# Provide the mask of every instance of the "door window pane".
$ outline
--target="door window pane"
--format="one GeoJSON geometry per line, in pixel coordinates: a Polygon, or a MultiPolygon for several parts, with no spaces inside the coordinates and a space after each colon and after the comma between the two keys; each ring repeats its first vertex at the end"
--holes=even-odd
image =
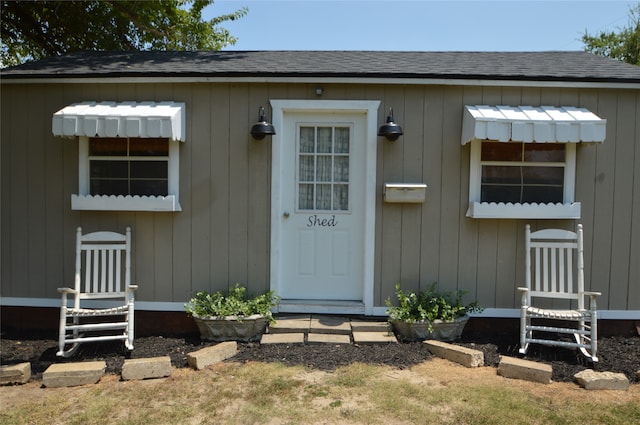
{"type": "Polygon", "coordinates": [[[348,185],[334,185],[333,206],[333,210],[344,211],[348,210],[348,185]]]}
{"type": "Polygon", "coordinates": [[[333,180],[336,182],[349,182],[349,156],[336,156],[334,159],[334,175],[333,180]]]}
{"type": "Polygon", "coordinates": [[[299,208],[305,210],[310,210],[314,209],[314,184],[299,184],[299,208]]]}
{"type": "Polygon", "coordinates": [[[299,160],[299,176],[300,181],[305,182],[314,182],[315,171],[314,162],[315,157],[308,155],[300,155],[299,160]]]}
{"type": "Polygon", "coordinates": [[[332,201],[332,193],[330,184],[319,184],[315,186],[317,191],[316,202],[316,208],[314,209],[321,210],[331,210],[332,201]]]}
{"type": "Polygon", "coordinates": [[[332,156],[317,156],[317,172],[316,181],[325,182],[330,182],[331,180],[332,160],[332,156]]]}
{"type": "Polygon", "coordinates": [[[335,150],[334,148],[335,153],[344,153],[349,154],[349,145],[350,127],[336,127],[335,130],[335,150]]]}
{"type": "Polygon", "coordinates": [[[300,146],[299,151],[302,153],[311,153],[315,152],[315,127],[300,127],[300,146]]]}
{"type": "Polygon", "coordinates": [[[317,127],[317,153],[332,153],[332,127],[317,127]]]}

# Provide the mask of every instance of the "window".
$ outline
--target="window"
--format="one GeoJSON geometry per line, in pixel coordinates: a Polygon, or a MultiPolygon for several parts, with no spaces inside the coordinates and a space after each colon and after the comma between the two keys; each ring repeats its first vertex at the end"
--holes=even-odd
{"type": "Polygon", "coordinates": [[[349,163],[350,141],[350,127],[342,126],[300,126],[299,130],[298,151],[298,203],[298,210],[349,211],[349,163]]]}
{"type": "Polygon", "coordinates": [[[79,195],[72,195],[72,208],[78,210],[118,210],[141,211],[181,211],[178,201],[178,184],[179,142],[164,138],[85,137],[80,137],[79,162],[79,195]]]}
{"type": "Polygon", "coordinates": [[[580,204],[574,202],[575,158],[575,143],[535,143],[486,141],[474,140],[471,144],[470,201],[468,216],[479,218],[580,218],[580,204]]]}
{"type": "Polygon", "coordinates": [[[168,196],[168,175],[169,143],[168,139],[114,138],[89,138],[89,165],[90,195],[143,195],[168,196]]]}
{"type": "Polygon", "coordinates": [[[481,148],[481,202],[540,203],[563,203],[563,196],[565,157],[565,144],[544,144],[483,142],[481,148]]]}

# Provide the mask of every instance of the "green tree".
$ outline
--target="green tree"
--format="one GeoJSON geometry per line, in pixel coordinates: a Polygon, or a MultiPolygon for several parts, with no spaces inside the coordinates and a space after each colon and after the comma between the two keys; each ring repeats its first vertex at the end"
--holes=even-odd
{"type": "Polygon", "coordinates": [[[236,20],[246,15],[248,8],[242,8],[233,13],[216,17],[208,21],[202,21],[202,10],[214,0],[166,0],[134,1],[108,0],[43,1],[1,0],[0,41],[0,63],[4,66],[14,65],[33,59],[39,59],[74,51],[92,50],[219,50],[225,46],[235,44],[236,40],[227,30],[218,26],[223,22],[236,20]]]}
{"type": "Polygon", "coordinates": [[[621,61],[636,65],[640,65],[640,3],[634,8],[630,8],[629,15],[629,26],[618,30],[620,32],[606,31],[601,31],[599,35],[591,35],[587,32],[582,36],[582,40],[585,45],[585,51],[590,52],[594,54],[609,57],[621,61]]]}

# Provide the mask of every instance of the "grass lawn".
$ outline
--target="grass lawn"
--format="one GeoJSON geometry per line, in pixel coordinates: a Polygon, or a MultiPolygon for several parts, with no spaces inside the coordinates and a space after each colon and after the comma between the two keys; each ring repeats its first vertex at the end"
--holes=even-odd
{"type": "Polygon", "coordinates": [[[0,388],[0,424],[138,424],[142,425],[173,424],[527,424],[640,424],[640,385],[632,385],[629,391],[587,391],[574,384],[563,383],[539,384],[499,377],[493,367],[468,369],[441,359],[433,359],[407,370],[381,366],[354,364],[329,373],[270,363],[222,363],[201,371],[174,368],[171,378],[142,381],[120,381],[118,376],[110,375],[104,376],[99,384],[73,388],[41,388],[39,382],[31,382],[25,385],[0,388]]]}

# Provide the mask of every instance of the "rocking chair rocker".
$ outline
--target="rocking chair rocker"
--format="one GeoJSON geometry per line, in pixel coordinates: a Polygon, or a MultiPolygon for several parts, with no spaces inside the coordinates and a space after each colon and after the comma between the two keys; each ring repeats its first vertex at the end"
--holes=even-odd
{"type": "Polygon", "coordinates": [[[522,292],[521,304],[520,353],[525,355],[531,343],[550,346],[573,347],[579,348],[582,353],[593,362],[597,362],[597,313],[596,296],[602,295],[598,292],[588,292],[584,290],[583,233],[582,224],[578,225],[577,232],[558,229],[548,229],[531,232],[530,225],[526,224],[526,258],[525,262],[526,272],[525,280],[526,286],[517,289],[522,292]],[[562,341],[549,338],[550,333],[568,334],[573,336],[574,341],[562,341]],[[539,324],[532,324],[532,319],[557,320],[560,324],[556,326],[546,326],[539,324]],[[548,300],[543,308],[535,306],[531,303],[534,298],[541,303],[543,298],[548,300]],[[559,303],[570,308],[560,309],[553,307],[559,303]],[[585,297],[589,297],[589,309],[585,308],[585,297]],[[574,287],[574,267],[576,272],[576,284],[574,287]]]}
{"type": "Polygon", "coordinates": [[[125,234],[104,231],[82,234],[82,229],[78,227],[76,237],[76,256],[74,288],[58,288],[62,298],[59,332],[59,347],[58,356],[69,357],[75,353],[81,343],[102,341],[123,340],[127,349],[133,350],[134,330],[134,295],[137,285],[131,285],[130,272],[131,231],[128,226],[125,234]],[[97,308],[84,304],[104,300],[112,301],[108,307],[97,308]],[[68,306],[68,301],[72,301],[72,305],[68,306]]]}

